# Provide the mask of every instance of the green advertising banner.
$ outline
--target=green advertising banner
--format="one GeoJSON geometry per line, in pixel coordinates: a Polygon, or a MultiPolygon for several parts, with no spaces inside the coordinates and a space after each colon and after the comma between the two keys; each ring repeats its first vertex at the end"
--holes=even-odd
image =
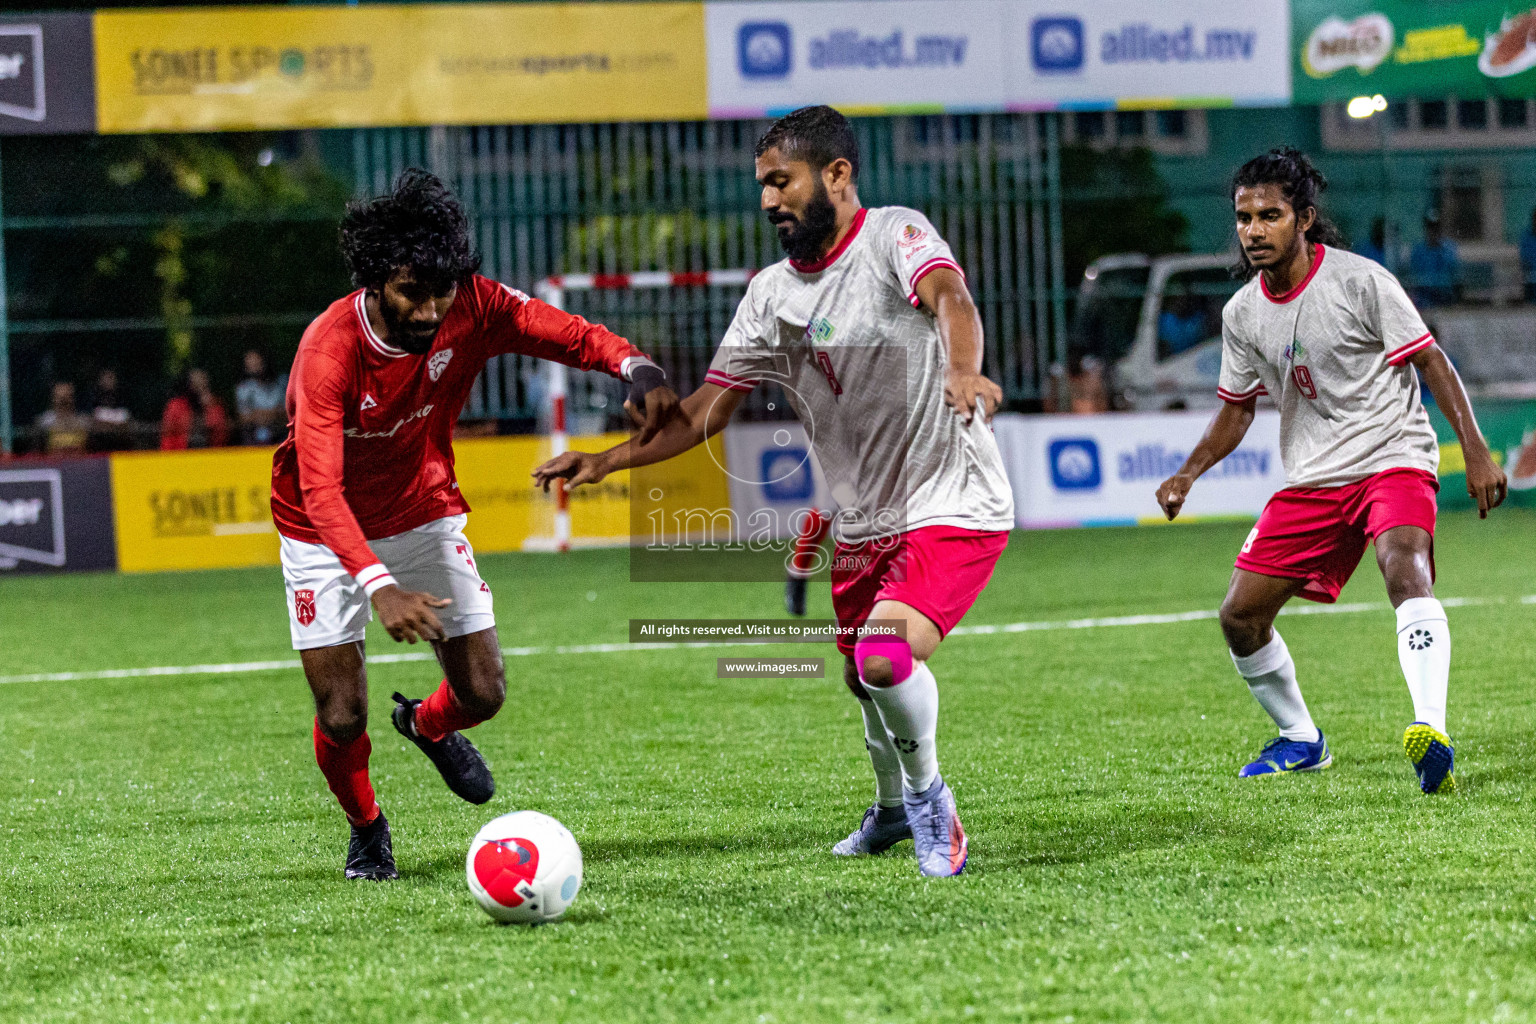
{"type": "MultiPolygon", "coordinates": [[[[1481,400],[1473,404],[1479,425],[1496,459],[1503,466],[1510,479],[1509,504],[1523,507],[1536,507],[1536,401],[1481,400]]],[[[1431,407],[1431,416],[1441,443],[1439,508],[1459,509],[1472,508],[1473,504],[1466,492],[1465,467],[1461,450],[1453,430],[1438,408],[1431,407]]]]}
{"type": "Polygon", "coordinates": [[[1445,3],[1416,0],[1292,0],[1293,101],[1298,104],[1336,102],[1364,94],[1381,94],[1388,97],[1453,95],[1469,99],[1489,96],[1528,97],[1536,94],[1536,5],[1536,0],[1454,0],[1445,3]]]}

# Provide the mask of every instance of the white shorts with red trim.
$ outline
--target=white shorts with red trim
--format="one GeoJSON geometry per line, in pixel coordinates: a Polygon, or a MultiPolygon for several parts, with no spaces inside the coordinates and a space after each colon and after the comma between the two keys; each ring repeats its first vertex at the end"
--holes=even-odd
{"type": "MultiPolygon", "coordinates": [[[[401,534],[368,542],[402,589],[425,592],[454,602],[435,611],[450,638],[494,627],[491,590],[478,574],[470,544],[462,532],[467,519],[463,514],[436,520],[401,534]]],[[[328,546],[280,537],[280,548],[293,649],[302,650],[362,641],[372,616],[370,600],[357,580],[343,568],[337,557],[328,546]]]]}

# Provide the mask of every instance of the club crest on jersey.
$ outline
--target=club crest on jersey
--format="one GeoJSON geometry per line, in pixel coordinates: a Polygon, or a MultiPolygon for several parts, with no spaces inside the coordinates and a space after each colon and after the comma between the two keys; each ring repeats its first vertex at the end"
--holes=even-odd
{"type": "Polygon", "coordinates": [[[1295,362],[1306,358],[1307,351],[1299,340],[1294,340],[1291,344],[1286,347],[1283,353],[1285,360],[1289,362],[1295,362]]]}
{"type": "Polygon", "coordinates": [[[366,393],[360,406],[360,411],[366,411],[377,407],[377,403],[371,394],[366,393]]]}
{"type": "Polygon", "coordinates": [[[301,627],[306,627],[313,623],[316,616],[315,593],[313,589],[295,589],[294,594],[294,602],[295,616],[301,627]]]}
{"type": "Polygon", "coordinates": [[[823,344],[831,339],[835,331],[834,327],[825,317],[818,317],[811,320],[806,329],[805,337],[814,344],[823,344]]]}
{"type": "Polygon", "coordinates": [[[437,382],[451,359],[454,351],[450,348],[446,348],[434,354],[429,358],[427,370],[431,381],[437,382]]]}

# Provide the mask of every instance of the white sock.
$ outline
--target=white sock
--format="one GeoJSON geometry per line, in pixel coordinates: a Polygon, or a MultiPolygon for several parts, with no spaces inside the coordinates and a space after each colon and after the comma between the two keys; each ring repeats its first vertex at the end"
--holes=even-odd
{"type": "Polygon", "coordinates": [[[935,742],[938,707],[937,681],[924,663],[914,662],[913,672],[908,678],[890,687],[865,687],[878,710],[885,730],[889,735],[899,761],[905,790],[911,793],[922,793],[930,787],[938,773],[935,742]]]}
{"type": "Polygon", "coordinates": [[[1314,743],[1320,734],[1311,717],[1296,680],[1295,666],[1285,643],[1278,631],[1272,631],[1272,640],[1258,651],[1246,656],[1231,655],[1237,670],[1245,679],[1253,695],[1274,721],[1283,738],[1314,743]]]}
{"type": "Polygon", "coordinates": [[[860,699],[859,703],[864,723],[865,744],[869,754],[876,779],[876,803],[882,807],[903,807],[901,765],[894,746],[883,725],[879,710],[871,699],[860,699]]]}
{"type": "Polygon", "coordinates": [[[1446,712],[1451,646],[1447,617],[1441,603],[1433,597],[1407,599],[1397,607],[1398,649],[1400,664],[1414,704],[1416,720],[1426,723],[1442,733],[1446,733],[1446,712]]]}

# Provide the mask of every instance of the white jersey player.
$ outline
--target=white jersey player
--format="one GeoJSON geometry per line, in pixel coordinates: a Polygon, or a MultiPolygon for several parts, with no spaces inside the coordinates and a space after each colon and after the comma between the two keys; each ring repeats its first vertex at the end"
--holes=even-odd
{"type": "Polygon", "coordinates": [[[1404,749],[1426,794],[1454,789],[1454,748],[1445,726],[1451,641],[1445,611],[1433,595],[1438,443],[1421,400],[1417,369],[1449,418],[1465,453],[1468,488],[1483,515],[1502,501],[1507,485],[1480,433],[1460,380],[1394,276],[1371,260],[1335,247],[1336,231],[1318,215],[1317,195],[1327,184],[1303,154],[1286,147],[1255,158],[1239,170],[1232,185],[1237,231],[1251,279],[1225,306],[1219,395],[1226,403],[1181,470],[1162,485],[1157,496],[1170,520],[1178,514],[1196,478],[1235,449],[1252,421],[1257,397],[1268,394],[1280,409],[1282,457],[1288,485],[1273,496],[1242,549],[1219,617],[1236,667],[1280,732],[1240,774],[1245,777],[1324,769],[1333,755],[1302,698],[1290,653],[1272,622],[1292,596],[1333,603],[1372,541],[1396,616],[1400,664],[1414,704],[1415,720],[1404,733],[1404,749]]]}
{"type": "Polygon", "coordinates": [[[918,212],[900,207],[863,209],[857,197],[857,145],[848,121],[829,107],[810,107],[778,120],[757,145],[756,176],[763,187],[762,205],[789,257],[754,277],[701,388],[682,403],[680,414],[648,444],[626,443],[601,454],[566,453],[534,471],[541,484],[568,477],[567,487],[598,481],[613,470],[658,462],[684,452],[724,428],[742,397],[764,380],[780,384],[806,428],[837,505],[832,586],[846,684],[861,702],[867,744],[876,776],[876,799],[855,831],[833,849],[844,855],[879,852],[911,836],[923,875],[951,877],[963,869],[969,847],[950,790],[939,774],[935,746],[938,694],[928,660],[988,582],[1014,520],[1011,492],[988,421],[1002,398],[1000,387],[980,374],[983,332],[959,265],[932,225],[918,212]],[[870,622],[901,624],[900,637],[866,628],[870,622]]]}

